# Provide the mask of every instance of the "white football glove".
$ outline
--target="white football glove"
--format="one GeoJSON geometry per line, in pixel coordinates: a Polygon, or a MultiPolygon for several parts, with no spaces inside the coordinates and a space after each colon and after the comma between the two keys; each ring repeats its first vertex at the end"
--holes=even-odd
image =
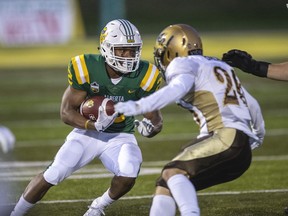
{"type": "Polygon", "coordinates": [[[252,151],[253,150],[256,148],[257,148],[262,145],[262,142],[259,141],[252,138],[249,138],[249,143],[252,151]]]}
{"type": "Polygon", "coordinates": [[[264,122],[263,125],[259,126],[257,130],[252,126],[251,125],[253,134],[257,135],[256,136],[256,138],[252,138],[252,136],[249,140],[250,145],[252,150],[255,150],[253,149],[257,148],[262,145],[263,141],[264,141],[264,137],[266,132],[265,131],[264,122]]]}
{"type": "Polygon", "coordinates": [[[257,139],[250,137],[249,139],[249,143],[252,150],[255,150],[253,149],[257,148],[262,145],[264,139],[265,138],[260,136],[256,138],[259,138],[257,139]]]}
{"type": "Polygon", "coordinates": [[[135,127],[137,128],[139,133],[143,136],[145,137],[149,137],[152,133],[154,129],[154,126],[149,119],[145,118],[143,118],[142,121],[136,120],[134,122],[135,127]]]}
{"type": "Polygon", "coordinates": [[[134,116],[136,115],[143,114],[140,106],[135,102],[130,100],[131,101],[121,102],[120,102],[114,105],[114,108],[117,113],[120,113],[125,115],[126,116],[134,116]]]}
{"type": "Polygon", "coordinates": [[[98,116],[97,120],[94,124],[95,127],[97,131],[102,132],[106,130],[114,121],[118,115],[118,113],[116,112],[112,115],[110,116],[106,114],[105,108],[102,107],[104,106],[100,106],[98,110],[98,116]]]}
{"type": "Polygon", "coordinates": [[[0,126],[0,145],[2,148],[3,153],[7,153],[12,150],[13,150],[15,143],[16,139],[13,133],[8,128],[4,126],[0,126]]]}

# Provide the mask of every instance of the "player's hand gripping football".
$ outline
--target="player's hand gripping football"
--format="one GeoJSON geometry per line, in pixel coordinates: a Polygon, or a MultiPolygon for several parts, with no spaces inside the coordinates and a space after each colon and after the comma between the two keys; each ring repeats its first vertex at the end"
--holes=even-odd
{"type": "Polygon", "coordinates": [[[107,115],[107,114],[104,107],[101,105],[98,110],[98,116],[97,120],[94,124],[95,127],[97,131],[102,132],[106,130],[114,121],[118,115],[118,114],[119,113],[115,112],[111,115],[107,115]]]}
{"type": "Polygon", "coordinates": [[[154,126],[149,119],[145,118],[143,118],[142,121],[136,120],[135,119],[134,124],[140,134],[145,137],[149,137],[152,133],[154,129],[154,126]]]}
{"type": "Polygon", "coordinates": [[[250,54],[244,51],[235,49],[233,49],[223,54],[222,60],[229,64],[230,66],[238,68],[245,72],[253,74],[260,77],[267,77],[268,66],[271,63],[259,61],[254,60],[250,54]]]}

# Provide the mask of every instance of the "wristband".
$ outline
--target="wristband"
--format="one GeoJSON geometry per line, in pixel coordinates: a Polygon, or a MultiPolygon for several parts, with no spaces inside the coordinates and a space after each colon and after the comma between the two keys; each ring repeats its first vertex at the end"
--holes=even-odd
{"type": "Polygon", "coordinates": [[[88,119],[85,123],[85,126],[84,126],[87,131],[88,128],[88,123],[92,120],[88,119]]]}
{"type": "Polygon", "coordinates": [[[266,62],[258,61],[257,63],[257,67],[258,66],[256,70],[251,72],[253,74],[260,77],[267,77],[268,69],[270,63],[266,62]]]}

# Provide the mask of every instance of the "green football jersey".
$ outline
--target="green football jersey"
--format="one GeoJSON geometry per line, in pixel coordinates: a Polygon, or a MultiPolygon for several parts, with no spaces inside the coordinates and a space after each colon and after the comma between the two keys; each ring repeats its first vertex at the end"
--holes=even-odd
{"type": "MultiPolygon", "coordinates": [[[[131,100],[135,101],[147,96],[159,89],[162,81],[162,78],[156,66],[146,61],[141,60],[137,71],[128,74],[124,74],[121,79],[117,84],[113,84],[105,69],[105,59],[101,55],[91,54],[84,54],[72,58],[68,67],[68,82],[73,88],[86,91],[88,97],[99,95],[112,99],[116,103],[131,100]]],[[[118,132],[134,133],[134,117],[128,117],[121,115],[115,119],[114,123],[104,131],[109,133],[118,132]]]]}

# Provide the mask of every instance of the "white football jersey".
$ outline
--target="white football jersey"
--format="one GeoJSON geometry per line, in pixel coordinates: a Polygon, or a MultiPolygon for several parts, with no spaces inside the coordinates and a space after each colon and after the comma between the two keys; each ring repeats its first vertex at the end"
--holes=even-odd
{"type": "Polygon", "coordinates": [[[194,119],[199,125],[200,129],[200,133],[199,137],[207,135],[216,129],[227,127],[238,129],[244,132],[258,143],[262,143],[265,132],[263,119],[260,108],[257,102],[243,87],[234,72],[232,67],[221,61],[213,58],[193,55],[192,56],[175,58],[168,66],[165,74],[167,85],[162,88],[158,91],[146,98],[142,98],[139,102],[139,107],[143,107],[144,112],[160,109],[170,103],[175,102],[188,109],[194,113],[194,119]]]}

